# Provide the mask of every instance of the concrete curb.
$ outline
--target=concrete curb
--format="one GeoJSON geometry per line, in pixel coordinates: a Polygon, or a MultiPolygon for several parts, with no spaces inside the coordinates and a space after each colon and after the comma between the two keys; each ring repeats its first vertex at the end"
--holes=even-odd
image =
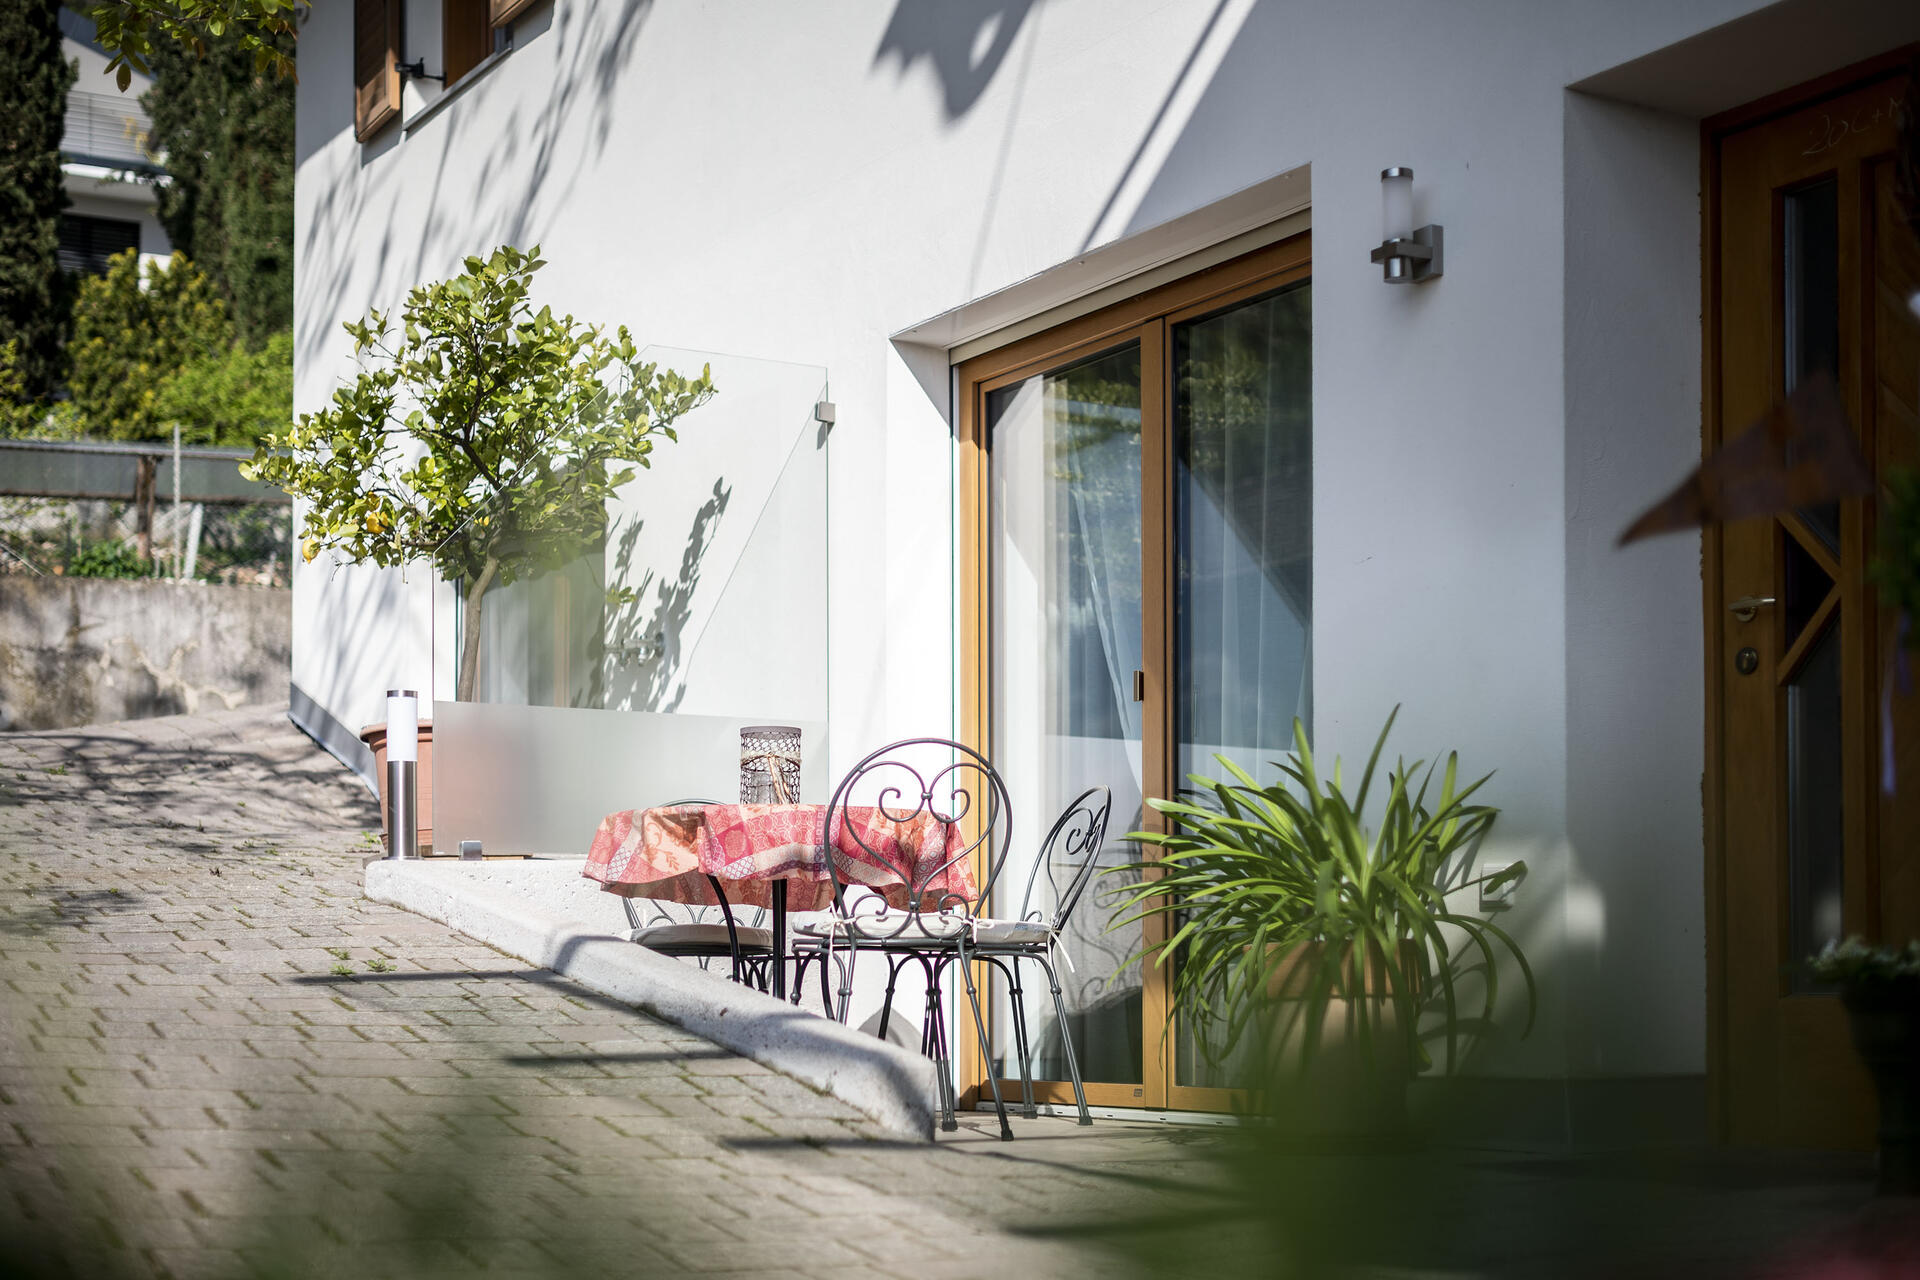
{"type": "Polygon", "coordinates": [[[934,1132],[936,1085],[934,1064],[926,1058],[712,974],[513,898],[495,895],[460,873],[460,867],[376,860],[365,867],[366,897],[434,919],[499,949],[692,1032],[839,1099],[895,1134],[931,1141],[934,1132]]]}

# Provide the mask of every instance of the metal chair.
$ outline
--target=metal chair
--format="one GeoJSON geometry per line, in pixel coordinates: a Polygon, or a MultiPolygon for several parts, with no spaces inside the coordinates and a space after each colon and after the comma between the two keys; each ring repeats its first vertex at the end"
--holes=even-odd
{"type": "MultiPolygon", "coordinates": [[[[944,1129],[957,1129],[956,1104],[939,994],[939,977],[949,963],[959,964],[984,1060],[992,1060],[973,971],[973,922],[988,901],[1010,846],[1012,814],[1004,782],[986,759],[963,744],[940,738],[913,738],[891,744],[865,756],[842,779],[827,807],[821,838],[834,894],[828,918],[796,925],[794,1000],[797,1004],[807,963],[820,961],[822,990],[829,1014],[845,1023],[849,1013],[855,962],[862,951],[888,955],[892,977],[906,962],[918,960],[928,978],[928,1012],[921,1047],[936,1062],[944,1129]],[[846,817],[857,796],[872,796],[881,815],[895,822],[908,822],[925,813],[944,826],[974,820],[978,833],[959,853],[925,869],[900,864],[893,851],[871,848],[846,817]],[[860,884],[848,884],[831,850],[837,822],[876,864],[891,868],[907,886],[904,908],[895,908],[860,884]],[[947,892],[928,902],[929,886],[950,868],[984,850],[986,869],[977,900],[970,904],[947,892]],[[837,969],[840,981],[837,1011],[828,986],[830,969],[837,969]]],[[[989,1078],[1003,1141],[1013,1137],[996,1078],[989,1078]]]]}
{"type": "MultiPolygon", "coordinates": [[[[766,991],[773,958],[772,931],[758,924],[764,912],[757,909],[751,925],[737,924],[720,880],[710,874],[706,878],[716,898],[721,919],[718,923],[706,918],[710,907],[692,904],[671,904],[652,900],[654,911],[643,921],[632,897],[621,899],[630,927],[628,940],[670,957],[698,959],[704,969],[710,960],[725,958],[730,962],[730,979],[766,991]],[[689,917],[683,921],[674,917],[671,907],[678,907],[689,917]]],[[[718,804],[710,800],[682,799],[663,807],[718,804]]]]}
{"type": "Polygon", "coordinates": [[[1081,1125],[1092,1124],[1052,955],[1073,911],[1094,874],[1111,811],[1111,790],[1101,785],[1082,792],[1063,811],[1047,835],[1029,875],[1018,918],[1011,920],[976,918],[972,954],[995,965],[1008,980],[1017,1052],[1020,1059],[1024,1115],[1037,1115],[1031,1076],[1029,1039],[1018,969],[1022,960],[1038,963],[1047,977],[1081,1125]],[[1044,872],[1053,903],[1050,911],[1034,897],[1044,872]]]}

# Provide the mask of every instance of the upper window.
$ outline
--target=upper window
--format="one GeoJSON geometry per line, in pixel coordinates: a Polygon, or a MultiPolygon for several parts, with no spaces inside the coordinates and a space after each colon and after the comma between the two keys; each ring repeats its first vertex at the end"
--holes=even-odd
{"type": "Polygon", "coordinates": [[[108,259],[119,253],[140,248],[140,225],[134,221],[68,214],[61,217],[58,256],[59,267],[70,272],[88,274],[105,274],[108,259]]]}
{"type": "Polygon", "coordinates": [[[403,65],[410,60],[402,54],[403,45],[429,77],[450,88],[506,44],[507,27],[536,0],[440,0],[441,41],[436,66],[434,53],[404,39],[404,8],[408,0],[355,0],[354,23],[355,127],[357,139],[367,141],[400,115],[403,65]]]}

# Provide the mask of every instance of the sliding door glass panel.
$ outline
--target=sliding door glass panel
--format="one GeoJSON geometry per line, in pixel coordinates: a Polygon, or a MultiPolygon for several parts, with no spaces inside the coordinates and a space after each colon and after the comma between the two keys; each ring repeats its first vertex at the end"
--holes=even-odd
{"type": "MultiPolygon", "coordinates": [[[[1171,329],[1174,375],[1172,429],[1175,600],[1173,700],[1177,773],[1223,776],[1214,755],[1223,755],[1265,782],[1276,774],[1272,763],[1291,751],[1293,720],[1311,721],[1311,441],[1310,286],[1304,283],[1171,329]]],[[[1210,1062],[1185,1028],[1176,1042],[1176,1083],[1224,1088],[1245,1084],[1242,1062],[1210,1062]]]]}
{"type": "MultiPolygon", "coordinates": [[[[985,402],[991,472],[993,759],[1008,781],[1015,805],[1016,841],[993,905],[995,915],[1053,914],[1055,889],[1065,890],[1074,869],[1062,858],[1038,868],[1039,841],[1069,802],[1090,786],[1112,787],[1113,810],[1101,863],[1114,866],[1132,859],[1118,835],[1139,826],[1142,788],[1141,707],[1133,699],[1133,673],[1141,667],[1140,348],[1131,345],[990,393],[985,402]]],[[[1141,977],[1138,964],[1120,968],[1139,946],[1141,930],[1105,933],[1112,878],[1089,888],[1067,923],[1059,976],[1073,1044],[1086,1081],[1138,1084],[1142,1079],[1141,977]]],[[[1061,1029],[1041,974],[1022,974],[1034,1078],[1066,1080],[1061,1029]]],[[[1013,1024],[1003,984],[998,984],[995,1057],[1002,1077],[1018,1076],[1013,1024]]]]}

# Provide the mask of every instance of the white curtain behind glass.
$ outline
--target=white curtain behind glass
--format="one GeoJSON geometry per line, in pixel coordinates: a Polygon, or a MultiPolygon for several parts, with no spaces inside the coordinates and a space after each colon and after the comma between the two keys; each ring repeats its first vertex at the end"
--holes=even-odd
{"type": "Polygon", "coordinates": [[[1310,293],[1301,285],[1215,316],[1175,327],[1176,716],[1181,772],[1219,776],[1215,753],[1224,754],[1257,776],[1270,776],[1269,762],[1292,749],[1292,720],[1311,721],[1311,464],[1310,293]]]}
{"type": "MultiPolygon", "coordinates": [[[[1132,674],[1141,661],[1140,466],[1139,359],[1131,347],[991,394],[988,405],[992,486],[995,725],[994,759],[1012,790],[1017,834],[995,911],[1053,910],[1046,872],[1033,879],[1038,842],[1067,803],[1089,786],[1110,786],[1115,797],[1104,864],[1131,860],[1118,835],[1137,826],[1141,803],[1140,709],[1132,700],[1132,674]],[[1022,901],[1030,879],[1038,885],[1034,900],[1022,901]]],[[[1088,892],[1070,922],[1064,946],[1073,963],[1060,974],[1072,1032],[1087,1080],[1140,1081],[1140,983],[1137,968],[1115,975],[1139,937],[1106,933],[1105,892],[1088,892]]],[[[1065,1079],[1059,1030],[1043,997],[1026,1002],[1040,1077],[1065,1079]]],[[[1072,868],[1060,865],[1053,876],[1064,886],[1072,868]]],[[[995,1028],[1010,1027],[1004,1004],[995,1028]]]]}

